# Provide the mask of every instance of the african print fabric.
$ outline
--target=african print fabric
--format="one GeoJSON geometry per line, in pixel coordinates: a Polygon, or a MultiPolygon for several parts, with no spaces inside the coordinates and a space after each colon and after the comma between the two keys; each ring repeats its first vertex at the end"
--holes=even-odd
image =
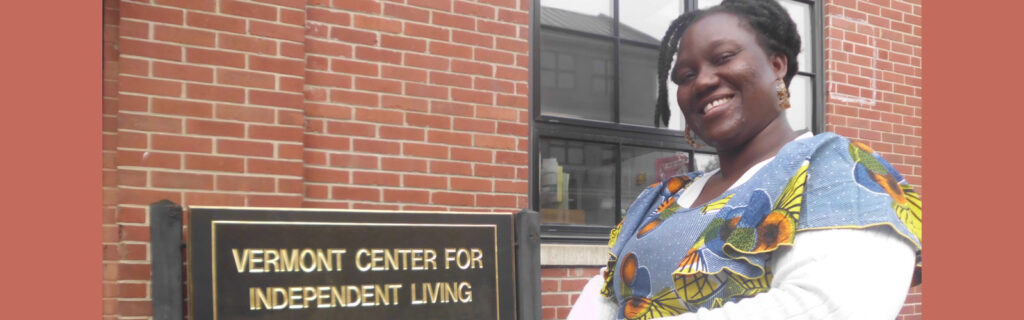
{"type": "Polygon", "coordinates": [[[921,201],[907,181],[887,162],[867,146],[831,133],[824,133],[810,138],[793,141],[784,146],[775,158],[766,164],[747,181],[706,204],[684,209],[676,203],[683,190],[702,173],[697,172],[671,178],[646,188],[629,208],[622,222],[611,232],[609,261],[602,294],[616,299],[619,305],[618,319],[649,319],[670,316],[706,308],[712,309],[768,290],[773,278],[767,262],[778,247],[792,245],[796,232],[818,229],[884,227],[899,233],[915,246],[919,254],[921,247],[921,201]]]}

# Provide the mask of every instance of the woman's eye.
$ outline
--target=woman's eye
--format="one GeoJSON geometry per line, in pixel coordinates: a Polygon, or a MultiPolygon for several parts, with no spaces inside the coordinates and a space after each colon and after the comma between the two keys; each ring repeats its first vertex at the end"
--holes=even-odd
{"type": "Polygon", "coordinates": [[[725,63],[729,61],[731,58],[735,56],[735,52],[725,52],[716,56],[714,60],[714,64],[716,65],[720,65],[725,63]]]}
{"type": "Polygon", "coordinates": [[[674,81],[676,85],[679,85],[687,83],[692,80],[695,76],[695,73],[691,71],[682,71],[678,73],[677,73],[676,77],[673,78],[673,82],[674,81]]]}

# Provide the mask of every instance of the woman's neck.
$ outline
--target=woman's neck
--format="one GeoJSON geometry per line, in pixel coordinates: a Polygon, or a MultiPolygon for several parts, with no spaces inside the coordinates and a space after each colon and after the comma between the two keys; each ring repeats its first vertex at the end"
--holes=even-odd
{"type": "Polygon", "coordinates": [[[786,144],[799,135],[791,129],[782,112],[778,117],[771,122],[760,132],[749,141],[734,148],[722,150],[717,150],[719,154],[720,168],[719,174],[727,181],[734,181],[759,162],[772,157],[786,144]]]}

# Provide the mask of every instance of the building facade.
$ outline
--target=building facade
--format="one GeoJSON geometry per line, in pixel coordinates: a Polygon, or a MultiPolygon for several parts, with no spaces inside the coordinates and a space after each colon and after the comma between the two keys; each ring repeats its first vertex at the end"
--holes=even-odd
{"type": "MultiPolygon", "coordinates": [[[[626,109],[654,102],[650,42],[659,40],[648,25],[633,20],[629,1],[610,1],[595,11],[566,0],[197,0],[105,0],[104,4],[103,141],[103,318],[107,319],[144,319],[152,316],[147,205],[164,198],[184,205],[455,211],[514,211],[529,207],[543,213],[542,296],[544,319],[564,319],[586,280],[603,264],[602,237],[634,193],[629,183],[698,168],[714,161],[708,150],[687,146],[678,127],[650,128],[650,108],[626,109]],[[610,141],[606,132],[623,129],[632,140],[610,141]],[[544,182],[545,173],[556,175],[552,183],[544,182]],[[598,112],[580,106],[607,106],[598,112]]],[[[835,132],[864,142],[880,152],[921,191],[921,5],[919,0],[807,1],[787,1],[806,10],[808,41],[806,81],[799,119],[807,130],[835,132]]],[[[912,287],[900,319],[919,319],[921,292],[912,287]]],[[[672,6],[678,13],[707,3],[689,0],[649,1],[672,6]]]]}

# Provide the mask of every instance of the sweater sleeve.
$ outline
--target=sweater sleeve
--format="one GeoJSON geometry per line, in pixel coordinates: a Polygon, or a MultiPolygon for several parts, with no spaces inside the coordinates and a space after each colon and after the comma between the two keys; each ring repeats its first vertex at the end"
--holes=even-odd
{"type": "MultiPolygon", "coordinates": [[[[618,308],[617,304],[613,299],[602,296],[600,292],[604,284],[604,278],[599,274],[589,280],[587,284],[585,285],[567,317],[567,320],[609,320],[614,319],[618,308]]],[[[602,274],[606,268],[602,268],[602,274]]]]}
{"type": "Polygon", "coordinates": [[[793,247],[784,247],[775,253],[771,266],[775,273],[771,289],[764,293],[735,303],[731,302],[713,310],[702,309],[697,312],[671,317],[675,320],[790,319],[894,319],[900,311],[911,282],[915,261],[915,247],[894,232],[885,228],[870,228],[866,229],[840,229],[814,230],[796,233],[793,247]]]}

